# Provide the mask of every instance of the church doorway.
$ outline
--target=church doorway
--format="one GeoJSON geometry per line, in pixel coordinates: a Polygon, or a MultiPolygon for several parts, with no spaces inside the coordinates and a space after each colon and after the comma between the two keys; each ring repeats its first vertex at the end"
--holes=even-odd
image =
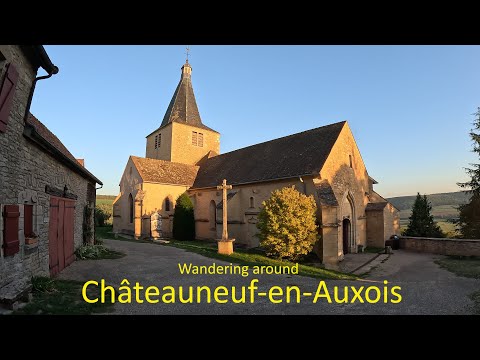
{"type": "Polygon", "coordinates": [[[344,219],[342,223],[343,233],[343,254],[345,254],[349,253],[349,247],[351,235],[351,223],[349,219],[344,219]]]}

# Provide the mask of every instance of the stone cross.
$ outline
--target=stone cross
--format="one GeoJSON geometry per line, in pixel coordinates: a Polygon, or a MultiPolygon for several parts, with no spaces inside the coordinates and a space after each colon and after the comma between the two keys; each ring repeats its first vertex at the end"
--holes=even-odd
{"type": "Polygon", "coordinates": [[[233,189],[231,185],[227,185],[226,180],[227,179],[223,179],[222,185],[218,186],[217,187],[218,190],[222,190],[223,192],[223,211],[222,209],[223,215],[223,229],[222,240],[228,240],[227,219],[227,190],[233,189]]]}

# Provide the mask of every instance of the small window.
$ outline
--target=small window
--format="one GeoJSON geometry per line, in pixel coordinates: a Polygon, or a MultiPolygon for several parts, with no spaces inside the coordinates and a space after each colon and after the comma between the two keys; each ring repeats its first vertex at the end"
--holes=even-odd
{"type": "Polygon", "coordinates": [[[250,197],[250,208],[254,208],[255,206],[255,202],[254,197],[250,197]]]}
{"type": "Polygon", "coordinates": [[[198,145],[198,141],[197,138],[198,133],[194,131],[192,131],[192,145],[196,146],[198,145]]]}
{"type": "Polygon", "coordinates": [[[199,147],[203,147],[203,133],[198,133],[198,145],[199,147]]]}
{"type": "Polygon", "coordinates": [[[167,197],[165,200],[165,211],[170,211],[171,206],[170,199],[167,197]]]}
{"type": "Polygon", "coordinates": [[[25,238],[29,238],[34,236],[33,227],[33,205],[24,205],[24,234],[25,238]]]}
{"type": "Polygon", "coordinates": [[[155,138],[155,143],[154,148],[157,149],[158,145],[158,135],[156,135],[155,138]]]}
{"type": "Polygon", "coordinates": [[[353,167],[352,155],[349,155],[349,162],[350,168],[354,168],[353,167]]]}
{"type": "Polygon", "coordinates": [[[132,167],[130,167],[129,172],[130,176],[132,173],[132,167]]]}
{"type": "Polygon", "coordinates": [[[158,148],[160,148],[161,144],[161,134],[158,134],[158,148]]]}

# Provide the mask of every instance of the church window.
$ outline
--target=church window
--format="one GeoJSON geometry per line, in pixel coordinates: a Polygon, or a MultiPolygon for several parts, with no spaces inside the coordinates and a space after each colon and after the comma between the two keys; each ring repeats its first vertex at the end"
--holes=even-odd
{"type": "Polygon", "coordinates": [[[161,134],[158,134],[158,148],[160,148],[161,144],[161,134]]]}
{"type": "Polygon", "coordinates": [[[350,168],[354,168],[353,167],[352,155],[349,155],[349,164],[350,168]]]}
{"type": "Polygon", "coordinates": [[[133,223],[134,211],[134,203],[132,194],[129,194],[129,222],[132,223],[133,223]]]}
{"type": "Polygon", "coordinates": [[[171,209],[170,210],[171,206],[170,200],[167,196],[167,198],[165,198],[165,211],[170,211],[171,209]]]}
{"type": "Polygon", "coordinates": [[[158,146],[158,135],[156,135],[155,138],[155,146],[154,146],[156,150],[158,146]]]}
{"type": "Polygon", "coordinates": [[[196,146],[203,147],[203,133],[199,133],[199,132],[192,131],[192,145],[196,146]]]}
{"type": "Polygon", "coordinates": [[[255,204],[254,197],[250,197],[250,208],[254,208],[255,206],[255,204]]]}
{"type": "Polygon", "coordinates": [[[192,133],[192,145],[196,146],[198,145],[197,138],[198,133],[194,131],[192,133]]]}
{"type": "Polygon", "coordinates": [[[129,174],[132,175],[132,167],[130,167],[129,170],[129,174]]]}

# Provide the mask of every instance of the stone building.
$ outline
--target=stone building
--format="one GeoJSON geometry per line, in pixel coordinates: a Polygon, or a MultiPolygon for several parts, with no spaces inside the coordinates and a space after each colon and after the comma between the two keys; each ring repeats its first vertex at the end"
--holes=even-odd
{"type": "Polygon", "coordinates": [[[149,237],[149,220],[152,213],[159,212],[163,219],[162,225],[165,236],[171,235],[171,221],[175,199],[186,190],[194,204],[197,239],[220,239],[222,231],[222,193],[215,188],[225,179],[234,187],[228,194],[228,229],[230,236],[236,239],[236,243],[251,247],[258,246],[256,222],[258,214],[264,200],[269,198],[273,190],[292,185],[299,191],[314,196],[317,204],[321,238],[315,250],[325,264],[336,264],[347,253],[354,253],[368,246],[381,247],[391,235],[398,234],[399,226],[398,210],[373,190],[373,186],[377,183],[368,173],[348,123],[344,121],[320,127],[240,149],[220,155],[220,134],[204,125],[200,117],[191,82],[191,67],[188,62],[182,66],[181,78],[160,127],[147,136],[146,158],[130,157],[120,183],[120,192],[114,203],[114,232],[133,234],[137,238],[149,237]]]}
{"type": "Polygon", "coordinates": [[[54,66],[42,46],[0,45],[0,228],[0,302],[11,304],[21,295],[28,291],[31,276],[49,276],[57,273],[74,261],[74,250],[84,242],[92,242],[94,235],[93,211],[95,203],[96,184],[103,184],[81,164],[52,132],[29,111],[36,83],[57,73],[59,68],[54,66]],[[36,77],[40,66],[46,71],[49,75],[36,77]]]}

